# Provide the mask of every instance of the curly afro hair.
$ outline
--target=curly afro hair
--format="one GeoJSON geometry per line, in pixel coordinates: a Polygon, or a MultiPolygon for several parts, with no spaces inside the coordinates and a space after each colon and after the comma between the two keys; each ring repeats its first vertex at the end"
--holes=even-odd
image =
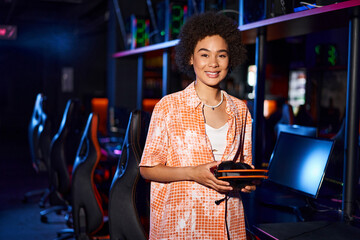
{"type": "Polygon", "coordinates": [[[197,42],[209,36],[219,35],[225,40],[228,46],[229,54],[229,69],[234,68],[242,63],[245,59],[246,50],[241,43],[241,33],[236,22],[232,19],[222,14],[213,12],[208,12],[195,15],[188,19],[182,27],[179,37],[180,41],[175,48],[176,52],[175,59],[179,70],[194,79],[195,77],[195,73],[191,64],[190,66],[190,59],[194,52],[197,42]]]}

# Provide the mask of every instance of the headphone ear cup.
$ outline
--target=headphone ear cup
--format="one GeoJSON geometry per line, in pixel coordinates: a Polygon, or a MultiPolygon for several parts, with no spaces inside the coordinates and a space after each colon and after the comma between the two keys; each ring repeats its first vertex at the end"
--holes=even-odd
{"type": "Polygon", "coordinates": [[[217,178],[221,177],[225,177],[234,176],[235,178],[230,179],[226,179],[234,188],[239,189],[243,188],[244,186],[248,185],[252,182],[251,181],[242,179],[242,180],[236,178],[236,176],[242,176],[243,174],[241,171],[228,173],[230,172],[218,172],[221,170],[237,170],[252,169],[251,166],[245,163],[241,163],[241,162],[236,163],[232,161],[224,161],[219,164],[217,169],[214,174],[217,178]]]}
{"type": "Polygon", "coordinates": [[[239,162],[237,163],[235,163],[232,169],[251,169],[253,168],[249,165],[245,163],[239,162]]]}
{"type": "Polygon", "coordinates": [[[235,168],[235,163],[232,161],[224,161],[219,164],[217,169],[220,170],[228,170],[235,169],[234,166],[235,168]]]}
{"type": "Polygon", "coordinates": [[[245,163],[239,162],[236,163],[232,161],[223,161],[218,165],[217,170],[230,170],[247,169],[251,169],[253,168],[249,165],[245,163]]]}

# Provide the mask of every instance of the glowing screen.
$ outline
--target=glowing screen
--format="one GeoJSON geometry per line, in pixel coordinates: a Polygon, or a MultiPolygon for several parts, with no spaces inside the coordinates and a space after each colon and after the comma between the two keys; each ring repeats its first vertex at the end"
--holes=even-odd
{"type": "Polygon", "coordinates": [[[328,139],[320,139],[304,136],[281,132],[278,139],[271,157],[268,174],[269,180],[305,194],[314,198],[316,198],[322,182],[330,155],[333,147],[333,141],[328,139]]]}

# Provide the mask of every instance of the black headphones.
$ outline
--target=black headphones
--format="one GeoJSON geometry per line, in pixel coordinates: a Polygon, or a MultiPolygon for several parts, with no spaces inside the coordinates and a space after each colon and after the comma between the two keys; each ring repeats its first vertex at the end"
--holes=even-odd
{"type": "Polygon", "coordinates": [[[232,187],[236,189],[240,189],[248,185],[252,185],[254,180],[264,179],[268,178],[266,174],[269,170],[254,169],[249,165],[245,163],[240,162],[228,161],[224,161],[218,165],[218,168],[214,172],[215,177],[221,180],[228,181],[232,187]]]}

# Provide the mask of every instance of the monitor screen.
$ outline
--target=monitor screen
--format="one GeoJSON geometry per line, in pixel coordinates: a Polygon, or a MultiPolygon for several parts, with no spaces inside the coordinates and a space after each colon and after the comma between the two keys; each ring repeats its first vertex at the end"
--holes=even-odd
{"type": "Polygon", "coordinates": [[[316,198],[323,180],[328,161],[332,151],[333,145],[333,140],[325,139],[321,139],[281,132],[276,143],[268,170],[268,179],[271,181],[302,193],[311,197],[316,198]]]}
{"type": "Polygon", "coordinates": [[[315,137],[317,137],[317,129],[316,127],[304,126],[297,125],[285,124],[279,123],[281,124],[277,124],[276,129],[277,127],[277,136],[279,136],[280,132],[284,132],[291,133],[299,135],[315,137]]]}
{"type": "Polygon", "coordinates": [[[289,79],[289,89],[288,91],[289,103],[293,108],[294,114],[297,115],[300,104],[301,105],[305,104],[306,90],[306,78],[307,80],[306,73],[306,69],[292,69],[294,70],[290,70],[289,79]]]}

